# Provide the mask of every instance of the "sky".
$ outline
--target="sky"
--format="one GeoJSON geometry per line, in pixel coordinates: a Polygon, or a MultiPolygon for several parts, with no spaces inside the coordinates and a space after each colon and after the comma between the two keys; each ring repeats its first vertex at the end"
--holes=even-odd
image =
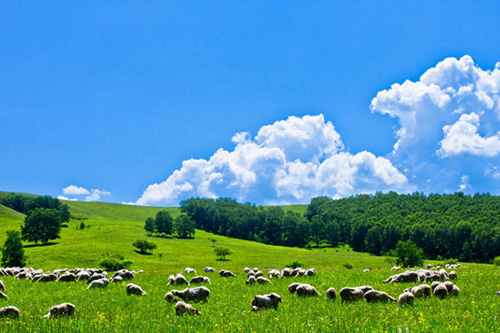
{"type": "Polygon", "coordinates": [[[166,206],[174,206],[191,197],[229,197],[258,204],[308,204],[313,197],[325,195],[335,198],[380,191],[439,193],[500,193],[500,44],[499,1],[383,1],[234,1],[126,1],[46,2],[0,2],[0,191],[49,195],[64,199],[166,206]]]}

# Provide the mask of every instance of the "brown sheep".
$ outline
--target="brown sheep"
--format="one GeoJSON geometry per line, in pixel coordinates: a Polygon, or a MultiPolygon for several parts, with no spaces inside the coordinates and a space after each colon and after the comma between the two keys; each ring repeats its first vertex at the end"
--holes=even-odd
{"type": "Polygon", "coordinates": [[[264,277],[260,276],[256,278],[256,282],[260,284],[272,284],[271,281],[264,277]]]}
{"type": "Polygon", "coordinates": [[[222,270],[220,271],[219,272],[220,276],[223,277],[236,277],[236,274],[235,274],[230,271],[226,270],[222,270]]]}
{"type": "Polygon", "coordinates": [[[188,302],[193,301],[195,302],[202,301],[206,302],[210,294],[210,290],[204,286],[200,286],[202,287],[188,288],[184,289],[183,291],[173,290],[171,292],[173,296],[178,297],[188,302]]]}
{"type": "Polygon", "coordinates": [[[364,297],[368,303],[385,302],[396,302],[396,299],[385,292],[374,290],[370,290],[364,294],[364,297]]]}
{"type": "Polygon", "coordinates": [[[320,296],[320,295],[314,287],[310,285],[306,284],[299,284],[301,285],[297,286],[296,291],[297,295],[300,296],[304,297],[307,296],[320,296]]]}
{"type": "Polygon", "coordinates": [[[427,297],[431,295],[431,288],[430,286],[426,284],[421,284],[423,285],[416,286],[405,290],[405,292],[409,292],[413,294],[416,297],[427,297]]]}
{"type": "Polygon", "coordinates": [[[0,309],[0,318],[7,317],[19,317],[20,315],[20,311],[14,306],[9,306],[1,308],[0,309]]]}
{"type": "Polygon", "coordinates": [[[75,282],[77,279],[76,275],[75,275],[71,273],[65,273],[58,278],[57,282],[75,282]]]}
{"type": "Polygon", "coordinates": [[[358,288],[343,287],[339,292],[339,294],[342,300],[341,303],[359,300],[364,298],[364,294],[362,290],[358,288]]]}
{"type": "Polygon", "coordinates": [[[147,293],[143,291],[141,287],[137,285],[131,283],[126,286],[127,295],[132,295],[130,294],[137,295],[147,295],[147,293]]]}
{"type": "Polygon", "coordinates": [[[33,280],[31,281],[34,282],[50,282],[57,281],[57,275],[53,274],[44,274],[40,276],[33,280]]]}
{"type": "Polygon", "coordinates": [[[441,283],[435,287],[433,291],[434,296],[441,297],[439,298],[444,298],[449,295],[447,288],[444,284],[441,283]]]}
{"type": "Polygon", "coordinates": [[[189,284],[198,283],[204,283],[211,284],[210,279],[208,277],[200,276],[196,276],[192,278],[191,278],[189,282],[189,284]]]}
{"type": "Polygon", "coordinates": [[[454,286],[452,282],[451,281],[447,281],[443,283],[446,287],[449,295],[450,293],[451,295],[451,293],[453,290],[453,286],[454,286]]]}
{"type": "Polygon", "coordinates": [[[335,288],[332,287],[330,288],[326,291],[326,294],[327,298],[331,300],[335,300],[336,298],[336,292],[335,288]]]}
{"type": "Polygon", "coordinates": [[[178,301],[174,296],[172,292],[167,292],[165,296],[164,297],[165,301],[169,303],[177,302],[178,301]]]}
{"type": "Polygon", "coordinates": [[[184,313],[189,314],[195,314],[197,315],[202,313],[196,309],[194,309],[191,305],[186,303],[182,301],[180,301],[175,304],[175,311],[177,316],[184,314],[184,313]]]}
{"type": "Polygon", "coordinates": [[[453,280],[457,279],[457,275],[456,271],[450,271],[448,274],[448,278],[451,280],[453,280]]]}
{"type": "Polygon", "coordinates": [[[60,316],[65,315],[73,315],[75,311],[75,307],[73,304],[69,303],[65,303],[58,305],[54,306],[49,309],[49,313],[42,317],[44,318],[48,318],[60,316]]]}
{"type": "Polygon", "coordinates": [[[404,305],[413,305],[414,299],[414,295],[410,292],[405,292],[401,294],[398,299],[398,303],[404,305]]]}
{"type": "Polygon", "coordinates": [[[269,293],[271,294],[261,295],[256,295],[252,301],[251,305],[252,307],[252,311],[256,311],[260,309],[273,308],[277,311],[278,305],[282,300],[280,296],[278,294],[274,293],[269,293]]]}

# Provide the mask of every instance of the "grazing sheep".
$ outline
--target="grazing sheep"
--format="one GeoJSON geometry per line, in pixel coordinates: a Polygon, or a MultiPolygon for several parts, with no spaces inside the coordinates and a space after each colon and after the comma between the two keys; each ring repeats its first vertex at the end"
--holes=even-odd
{"type": "Polygon", "coordinates": [[[291,294],[295,293],[297,288],[301,283],[293,283],[289,285],[288,288],[288,289],[291,294]]]}
{"type": "Polygon", "coordinates": [[[256,280],[254,276],[251,276],[247,279],[246,284],[255,284],[256,282],[256,280]]]}
{"type": "Polygon", "coordinates": [[[230,271],[226,270],[222,270],[220,271],[219,272],[220,276],[223,277],[236,277],[236,274],[235,274],[230,271]]]}
{"type": "Polygon", "coordinates": [[[358,288],[344,287],[339,292],[339,294],[342,300],[341,303],[359,300],[364,298],[364,294],[362,290],[358,288]]]}
{"type": "Polygon", "coordinates": [[[36,279],[32,280],[32,282],[50,282],[57,281],[57,275],[53,274],[42,274],[41,276],[37,276],[36,279]]]}
{"type": "Polygon", "coordinates": [[[82,271],[80,272],[76,275],[78,281],[79,280],[88,280],[91,276],[90,272],[82,271]]]}
{"type": "Polygon", "coordinates": [[[109,280],[107,278],[103,278],[101,279],[92,281],[88,287],[86,289],[100,288],[104,288],[109,284],[109,280]]]}
{"type": "Polygon", "coordinates": [[[396,302],[396,299],[385,292],[374,290],[370,290],[364,294],[364,297],[368,303],[385,302],[396,302]]]}
{"type": "Polygon", "coordinates": [[[175,283],[175,277],[174,275],[170,275],[168,279],[168,281],[167,285],[174,285],[175,283]]]}
{"type": "Polygon", "coordinates": [[[189,284],[198,283],[204,283],[211,284],[211,282],[209,278],[208,277],[200,276],[196,276],[192,278],[191,278],[189,282],[189,284]]]}
{"type": "Polygon", "coordinates": [[[19,317],[20,315],[20,311],[14,306],[9,306],[1,308],[0,309],[0,318],[7,317],[19,317]]]}
{"type": "Polygon", "coordinates": [[[75,307],[73,304],[69,303],[65,303],[58,305],[54,306],[49,309],[49,313],[42,317],[45,318],[49,318],[64,315],[73,315],[75,311],[75,307]]]}
{"type": "Polygon", "coordinates": [[[292,271],[292,276],[304,276],[306,274],[306,270],[302,269],[303,268],[299,268],[292,271]]]}
{"type": "Polygon", "coordinates": [[[433,265],[431,264],[427,264],[426,267],[426,269],[432,269],[433,267],[433,265]]]}
{"type": "Polygon", "coordinates": [[[116,276],[110,279],[112,280],[110,282],[112,283],[123,282],[123,280],[122,276],[116,276]]]}
{"type": "Polygon", "coordinates": [[[451,293],[449,294],[453,296],[458,296],[460,292],[459,288],[457,287],[459,286],[453,285],[453,289],[451,293]]]}
{"type": "Polygon", "coordinates": [[[414,295],[410,292],[405,292],[401,294],[398,299],[398,303],[402,305],[413,305],[414,297],[414,295]]]}
{"type": "Polygon", "coordinates": [[[280,274],[281,275],[279,271],[275,269],[273,269],[268,272],[268,277],[271,278],[280,278],[280,274]]]}
{"type": "Polygon", "coordinates": [[[449,295],[450,293],[451,295],[451,293],[453,290],[453,286],[454,286],[452,282],[451,281],[447,281],[443,283],[446,287],[449,295]]]}
{"type": "Polygon", "coordinates": [[[431,290],[434,291],[434,290],[437,286],[441,284],[441,282],[437,281],[433,281],[435,282],[432,282],[431,286],[431,290]]]}
{"type": "Polygon", "coordinates": [[[281,273],[281,276],[284,277],[290,277],[292,272],[293,271],[289,268],[284,268],[281,273]]]}
{"type": "Polygon", "coordinates": [[[114,273],[112,277],[120,276],[124,279],[122,280],[133,280],[135,276],[133,272],[126,270],[121,270],[114,273]]]}
{"type": "Polygon", "coordinates": [[[384,281],[382,282],[384,283],[407,282],[419,282],[419,275],[417,272],[408,270],[402,273],[388,277],[390,278],[384,281]]]}
{"type": "Polygon", "coordinates": [[[205,273],[215,273],[215,269],[212,267],[205,267],[204,270],[205,273]]]}
{"type": "Polygon", "coordinates": [[[277,311],[278,305],[282,300],[280,296],[278,294],[274,293],[269,293],[271,294],[261,295],[256,295],[252,301],[251,305],[252,307],[252,311],[256,311],[260,309],[273,308],[277,311]]]}
{"type": "Polygon", "coordinates": [[[187,267],[188,268],[185,268],[186,275],[187,274],[196,274],[196,270],[192,268],[187,267]]]}
{"type": "Polygon", "coordinates": [[[247,274],[247,278],[254,277],[255,277],[255,272],[253,271],[249,271],[247,274]]]}
{"type": "Polygon", "coordinates": [[[1,290],[5,291],[6,289],[4,284],[1,280],[0,283],[0,290],[1,290]]]}
{"type": "Polygon", "coordinates": [[[183,291],[173,290],[171,292],[173,296],[178,297],[179,297],[185,301],[196,301],[194,302],[202,301],[206,302],[210,294],[210,290],[204,286],[200,286],[202,287],[188,288],[184,289],[183,291]]]}
{"type": "Polygon", "coordinates": [[[256,278],[256,282],[260,284],[272,284],[271,281],[270,282],[267,278],[260,276],[256,278]]]}
{"type": "Polygon", "coordinates": [[[8,296],[2,292],[0,290],[0,299],[8,299],[8,296]]]}
{"type": "Polygon", "coordinates": [[[355,288],[361,289],[364,294],[365,294],[369,291],[374,290],[371,286],[360,286],[355,288]]]}
{"type": "Polygon", "coordinates": [[[245,273],[247,273],[251,270],[247,267],[246,267],[243,269],[245,273]]]}
{"type": "Polygon", "coordinates": [[[189,285],[189,282],[187,280],[182,274],[178,273],[175,278],[175,284],[180,285],[182,284],[189,285]]]}
{"type": "Polygon", "coordinates": [[[258,271],[254,271],[254,277],[256,278],[261,277],[263,276],[263,272],[259,270],[258,271]]]}
{"type": "Polygon", "coordinates": [[[254,267],[253,270],[254,272],[258,272],[260,270],[256,267],[254,267]]]}
{"type": "Polygon", "coordinates": [[[76,275],[75,275],[71,273],[65,273],[59,277],[57,281],[60,282],[75,282],[77,279],[76,275]]]}
{"type": "Polygon", "coordinates": [[[332,287],[330,288],[326,291],[326,294],[327,298],[331,300],[335,300],[336,298],[336,292],[335,288],[332,287]]]}
{"type": "Polygon", "coordinates": [[[196,309],[194,309],[191,305],[186,303],[182,301],[180,301],[175,304],[175,308],[176,314],[177,316],[181,315],[185,313],[190,314],[201,314],[201,312],[196,309]]]}
{"type": "Polygon", "coordinates": [[[137,295],[147,295],[147,294],[144,290],[143,292],[142,288],[139,286],[131,283],[126,286],[127,295],[132,295],[130,294],[137,295]]]}
{"type": "Polygon", "coordinates": [[[177,302],[179,300],[175,299],[175,298],[172,292],[167,292],[165,296],[164,297],[165,301],[169,303],[177,302]]]}
{"type": "Polygon", "coordinates": [[[434,296],[441,297],[439,298],[444,298],[449,295],[447,288],[444,284],[441,283],[435,287],[433,291],[434,296]]]}
{"type": "Polygon", "coordinates": [[[303,296],[301,297],[310,296],[320,296],[320,295],[314,287],[310,285],[306,284],[301,284],[296,288],[296,292],[298,296],[303,296]]]}
{"type": "Polygon", "coordinates": [[[369,268],[365,269],[364,268],[363,272],[369,272],[372,270],[369,268]]]}
{"type": "Polygon", "coordinates": [[[391,267],[391,270],[399,270],[402,268],[399,266],[395,266],[391,267]]]}
{"type": "Polygon", "coordinates": [[[315,268],[311,268],[306,270],[304,275],[307,276],[314,276],[316,275],[316,271],[315,268]]]}
{"type": "MultiPolygon", "coordinates": [[[[107,278],[107,275],[106,275],[102,273],[98,273],[94,274],[88,279],[86,283],[89,284],[96,280],[98,280],[102,279],[107,278]]],[[[115,277],[114,275],[113,277],[115,277]]]]}
{"type": "Polygon", "coordinates": [[[454,271],[450,271],[448,274],[448,278],[451,280],[453,280],[457,279],[457,273],[454,271]]]}
{"type": "Polygon", "coordinates": [[[427,297],[431,295],[431,288],[430,286],[426,284],[421,284],[423,285],[415,286],[413,287],[405,290],[405,292],[409,292],[411,293],[416,297],[427,297]]]}

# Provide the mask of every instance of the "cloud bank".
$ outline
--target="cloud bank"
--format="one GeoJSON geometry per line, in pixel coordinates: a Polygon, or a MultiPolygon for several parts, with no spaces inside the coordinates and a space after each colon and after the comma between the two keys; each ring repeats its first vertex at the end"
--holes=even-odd
{"type": "Polygon", "coordinates": [[[82,197],[84,196],[83,201],[100,201],[102,196],[111,194],[111,192],[101,190],[97,189],[91,189],[90,191],[83,187],[79,187],[74,185],[70,185],[62,190],[63,194],[57,197],[58,199],[65,200],[74,201],[78,201],[78,199],[73,197],[82,197]],[[68,196],[74,196],[70,199],[68,196]]]}
{"type": "Polygon", "coordinates": [[[440,193],[463,191],[467,193],[482,192],[499,192],[500,166],[500,63],[492,70],[481,70],[469,55],[458,59],[449,57],[426,71],[417,82],[394,83],[390,88],[379,92],[371,102],[370,108],[376,116],[385,115],[398,119],[393,150],[381,157],[365,150],[354,155],[346,150],[333,124],[320,115],[289,118],[261,128],[253,138],[248,132],[237,133],[232,140],[236,147],[231,151],[220,149],[209,159],[188,159],[163,182],[150,185],[136,203],[142,205],[178,205],[181,200],[193,197],[231,197],[243,202],[262,204],[281,204],[308,203],[312,197],[323,195],[338,197],[381,191],[440,193]]]}

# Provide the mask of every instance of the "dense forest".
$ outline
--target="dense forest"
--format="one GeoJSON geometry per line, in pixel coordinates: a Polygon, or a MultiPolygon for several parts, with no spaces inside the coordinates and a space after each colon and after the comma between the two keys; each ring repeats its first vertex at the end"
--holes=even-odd
{"type": "Polygon", "coordinates": [[[411,240],[419,247],[423,249],[425,257],[430,259],[443,258],[453,258],[465,261],[488,262],[496,256],[500,255],[500,197],[487,194],[464,195],[460,192],[448,195],[433,194],[426,196],[421,193],[401,194],[391,192],[386,194],[380,193],[373,195],[359,195],[336,200],[326,197],[319,197],[312,199],[304,215],[289,211],[285,211],[280,207],[259,207],[249,204],[241,204],[226,198],[216,199],[194,198],[181,202],[181,210],[190,216],[196,223],[196,227],[214,233],[242,239],[253,240],[269,244],[289,246],[302,246],[321,245],[336,246],[340,243],[347,243],[356,251],[363,251],[382,256],[395,248],[399,240],[411,240]]]}
{"type": "Polygon", "coordinates": [[[70,217],[69,207],[58,199],[50,196],[41,196],[27,195],[12,193],[8,193],[0,199],[0,204],[7,207],[24,214],[29,215],[38,208],[45,209],[51,209],[56,210],[59,214],[62,222],[66,222],[69,221],[70,217]]]}

